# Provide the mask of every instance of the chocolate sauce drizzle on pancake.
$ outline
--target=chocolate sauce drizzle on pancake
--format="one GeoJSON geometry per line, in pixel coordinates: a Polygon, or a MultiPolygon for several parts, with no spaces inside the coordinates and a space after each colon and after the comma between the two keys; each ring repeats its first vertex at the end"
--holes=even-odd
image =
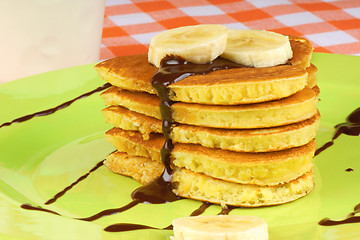
{"type": "Polygon", "coordinates": [[[170,135],[174,122],[172,116],[171,106],[175,103],[170,98],[170,91],[169,86],[190,76],[195,75],[204,75],[217,70],[245,67],[244,66],[221,58],[218,58],[211,62],[206,64],[196,64],[190,63],[180,57],[172,56],[166,56],[161,62],[161,66],[157,73],[152,77],[152,85],[156,90],[161,100],[160,107],[162,122],[162,131],[165,139],[165,143],[161,150],[161,159],[165,167],[165,169],[161,176],[151,183],[135,190],[132,194],[132,198],[140,201],[144,203],[160,203],[176,201],[180,198],[172,192],[171,181],[172,170],[170,166],[170,158],[171,152],[174,147],[170,135]]]}
{"type": "Polygon", "coordinates": [[[95,93],[99,92],[108,88],[111,87],[111,83],[106,83],[106,84],[91,91],[85,93],[73,99],[63,103],[55,107],[45,110],[30,114],[17,118],[9,122],[6,122],[0,125],[0,128],[11,125],[14,123],[19,123],[27,121],[35,117],[37,117],[46,116],[54,113],[69,106],[76,101],[89,96],[95,93]]]}
{"type": "Polygon", "coordinates": [[[333,145],[335,140],[336,139],[342,134],[344,134],[352,136],[360,136],[360,107],[355,110],[346,118],[346,122],[338,124],[335,127],[335,133],[330,141],[326,143],[315,152],[315,156],[316,156],[326,149],[333,145]]]}

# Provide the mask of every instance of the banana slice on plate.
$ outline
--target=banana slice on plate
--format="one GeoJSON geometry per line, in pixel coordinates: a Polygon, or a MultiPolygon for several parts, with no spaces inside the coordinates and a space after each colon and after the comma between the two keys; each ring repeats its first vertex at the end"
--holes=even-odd
{"type": "Polygon", "coordinates": [[[273,32],[262,30],[237,30],[229,29],[226,50],[222,53],[221,57],[246,66],[261,67],[268,67],[286,63],[293,56],[288,36],[286,36],[273,32]]]}
{"type": "Polygon", "coordinates": [[[251,216],[223,215],[217,215],[215,216],[200,216],[179,218],[174,220],[172,224],[174,232],[174,236],[172,240],[237,240],[242,240],[246,239],[257,240],[263,240],[268,239],[267,223],[262,219],[257,217],[251,216]]]}
{"type": "Polygon", "coordinates": [[[181,57],[189,62],[200,64],[208,63],[217,58],[225,49],[227,41],[227,29],[225,26],[216,24],[203,24],[199,25],[180,27],[165,31],[155,36],[151,40],[148,55],[148,61],[157,67],[160,67],[161,60],[168,55],[172,55],[181,57]]]}

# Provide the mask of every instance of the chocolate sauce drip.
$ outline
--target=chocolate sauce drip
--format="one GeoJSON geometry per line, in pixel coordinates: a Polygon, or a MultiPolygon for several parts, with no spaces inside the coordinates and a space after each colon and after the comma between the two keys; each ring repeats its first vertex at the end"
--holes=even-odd
{"type": "Polygon", "coordinates": [[[130,209],[131,208],[135,206],[139,203],[139,201],[133,200],[128,204],[124,206],[119,208],[107,209],[100,212],[96,214],[86,218],[77,218],[75,219],[86,221],[93,221],[103,217],[119,213],[123,212],[130,209]]]}
{"type": "Polygon", "coordinates": [[[181,58],[173,56],[167,56],[162,60],[160,69],[158,71],[152,78],[152,85],[156,90],[161,100],[160,107],[162,122],[162,131],[165,139],[165,143],[161,150],[161,159],[165,167],[165,169],[161,176],[151,183],[135,190],[132,194],[132,198],[143,203],[162,203],[175,201],[181,199],[172,192],[171,184],[172,170],[170,166],[170,156],[174,146],[170,137],[173,123],[174,124],[171,107],[174,103],[170,98],[170,89],[168,88],[170,85],[193,75],[203,75],[217,70],[235,68],[244,67],[243,65],[237,64],[227,60],[219,58],[207,64],[196,64],[190,63],[181,58]]]}
{"type": "Polygon", "coordinates": [[[207,202],[203,202],[203,204],[197,209],[192,212],[190,216],[198,216],[202,214],[208,207],[212,205],[212,204],[207,202]]]}
{"type": "Polygon", "coordinates": [[[118,223],[116,224],[110,225],[105,228],[104,231],[111,232],[121,232],[137,230],[149,229],[160,230],[173,230],[172,225],[167,226],[169,227],[161,228],[157,228],[139,224],[122,223],[118,223]]]}
{"type": "MultiPolygon", "coordinates": [[[[107,216],[123,212],[137,205],[140,202],[133,200],[135,201],[132,201],[128,204],[124,206],[119,208],[107,209],[100,212],[89,217],[83,218],[73,218],[75,219],[84,221],[88,221],[90,222],[101,218],[107,216]]],[[[22,204],[20,207],[27,210],[40,211],[50,213],[57,215],[62,216],[62,215],[54,211],[40,207],[41,206],[33,206],[29,204],[22,204]]]]}
{"type": "MultiPolygon", "coordinates": [[[[153,77],[152,84],[155,88],[160,87],[166,88],[172,84],[184,79],[190,76],[197,75],[204,75],[214,71],[226,69],[237,68],[242,68],[246,66],[229,61],[220,57],[209,63],[205,64],[196,64],[188,62],[184,59],[180,57],[174,56],[167,56],[162,60],[160,69],[153,77]]],[[[159,95],[161,99],[169,99],[168,91],[163,93],[161,88],[159,95]]]]}
{"type": "Polygon", "coordinates": [[[89,174],[93,172],[103,165],[103,161],[101,161],[95,165],[92,169],[85,174],[80,177],[74,182],[70,185],[65,188],[54,196],[54,197],[50,199],[46,202],[45,201],[45,205],[48,205],[53,203],[58,199],[64,195],[64,194],[70,190],[76,185],[80,182],[87,178],[89,175],[89,174]]]}
{"type": "Polygon", "coordinates": [[[19,123],[27,121],[35,117],[40,117],[49,115],[54,113],[69,106],[74,102],[81,99],[89,96],[93,94],[106,89],[110,87],[112,85],[109,83],[104,84],[104,85],[93,90],[83,94],[73,99],[63,103],[57,106],[52,108],[27,115],[17,118],[9,122],[6,122],[0,125],[0,128],[11,125],[14,123],[19,123]]]}
{"type": "MultiPolygon", "coordinates": [[[[58,193],[52,198],[48,200],[45,204],[48,205],[53,203],[76,185],[80,182],[88,177],[91,172],[93,172],[103,165],[103,161],[97,163],[89,172],[84,175],[80,177],[74,182],[63,190],[58,193]]],[[[41,207],[36,207],[26,203],[21,205],[21,208],[28,210],[42,211],[58,215],[62,216],[60,214],[51,210],[46,209],[41,207]]]]}
{"type": "Polygon", "coordinates": [[[348,168],[344,171],[351,172],[355,170],[351,168],[348,168]]]}
{"type": "Polygon", "coordinates": [[[29,210],[40,211],[49,213],[61,216],[60,214],[54,211],[37,206],[39,207],[36,207],[29,204],[22,204],[20,207],[24,209],[29,210]]]}
{"type": "Polygon", "coordinates": [[[222,208],[222,210],[216,215],[228,215],[232,210],[236,208],[235,206],[226,206],[222,208]]]}
{"type": "Polygon", "coordinates": [[[353,216],[357,213],[360,213],[360,203],[358,204],[354,207],[354,211],[349,214],[349,216],[353,216]]]}
{"type": "Polygon", "coordinates": [[[328,218],[326,218],[322,219],[319,223],[319,225],[326,226],[332,226],[345,224],[354,223],[360,223],[360,216],[351,216],[353,217],[349,217],[343,220],[332,220],[328,218]]]}
{"type": "Polygon", "coordinates": [[[316,156],[326,149],[333,145],[335,140],[336,139],[342,134],[348,135],[351,136],[360,136],[360,108],[358,108],[352,112],[346,119],[346,122],[342,123],[339,124],[335,126],[335,133],[330,141],[326,143],[315,152],[315,156],[316,156]]]}
{"type": "Polygon", "coordinates": [[[179,197],[175,195],[172,191],[170,182],[171,180],[171,174],[167,173],[167,169],[166,168],[160,177],[159,177],[155,180],[147,185],[142,186],[138,188],[133,192],[131,196],[134,201],[138,201],[142,203],[147,203],[156,204],[172,202],[180,199],[179,197]]]}
{"type": "Polygon", "coordinates": [[[355,214],[360,213],[360,203],[354,207],[354,211],[349,214],[348,215],[345,219],[341,220],[332,220],[328,218],[325,218],[318,222],[320,223],[317,224],[324,226],[332,226],[345,224],[354,223],[360,223],[360,216],[355,216],[355,214]]]}
{"type": "MultiPolygon", "coordinates": [[[[122,223],[118,223],[116,224],[110,225],[104,229],[104,231],[111,232],[122,232],[136,230],[148,229],[161,230],[173,230],[173,226],[171,225],[168,226],[164,228],[158,228],[152,227],[145,225],[136,224],[122,223]]],[[[202,214],[208,207],[212,205],[212,204],[207,202],[203,202],[203,204],[197,209],[192,212],[190,216],[197,216],[202,214]]]]}

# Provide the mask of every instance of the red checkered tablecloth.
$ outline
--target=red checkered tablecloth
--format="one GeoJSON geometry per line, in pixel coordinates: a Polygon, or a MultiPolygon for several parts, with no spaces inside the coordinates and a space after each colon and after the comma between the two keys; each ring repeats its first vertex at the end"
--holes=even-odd
{"type": "Polygon", "coordinates": [[[116,56],[142,53],[147,51],[151,37],[164,30],[180,26],[209,23],[224,24],[229,28],[240,29],[265,29],[285,34],[289,34],[306,37],[313,43],[314,51],[319,52],[360,55],[360,0],[245,0],[241,1],[235,0],[170,0],[166,1],[146,0],[106,0],[106,4],[101,51],[101,60],[116,56]]]}

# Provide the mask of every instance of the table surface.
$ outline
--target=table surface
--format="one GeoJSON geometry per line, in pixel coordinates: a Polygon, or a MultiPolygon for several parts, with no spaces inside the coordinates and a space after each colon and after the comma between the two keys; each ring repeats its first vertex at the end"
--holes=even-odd
{"type": "Polygon", "coordinates": [[[308,38],[313,44],[315,52],[335,53],[342,54],[360,55],[360,0],[344,0],[340,1],[328,0],[247,0],[243,1],[231,0],[171,0],[167,1],[157,0],[106,0],[106,5],[101,48],[101,60],[116,56],[137,54],[147,52],[150,40],[153,36],[162,31],[180,26],[200,24],[221,24],[234,29],[264,29],[286,34],[301,36],[308,38]]]}

